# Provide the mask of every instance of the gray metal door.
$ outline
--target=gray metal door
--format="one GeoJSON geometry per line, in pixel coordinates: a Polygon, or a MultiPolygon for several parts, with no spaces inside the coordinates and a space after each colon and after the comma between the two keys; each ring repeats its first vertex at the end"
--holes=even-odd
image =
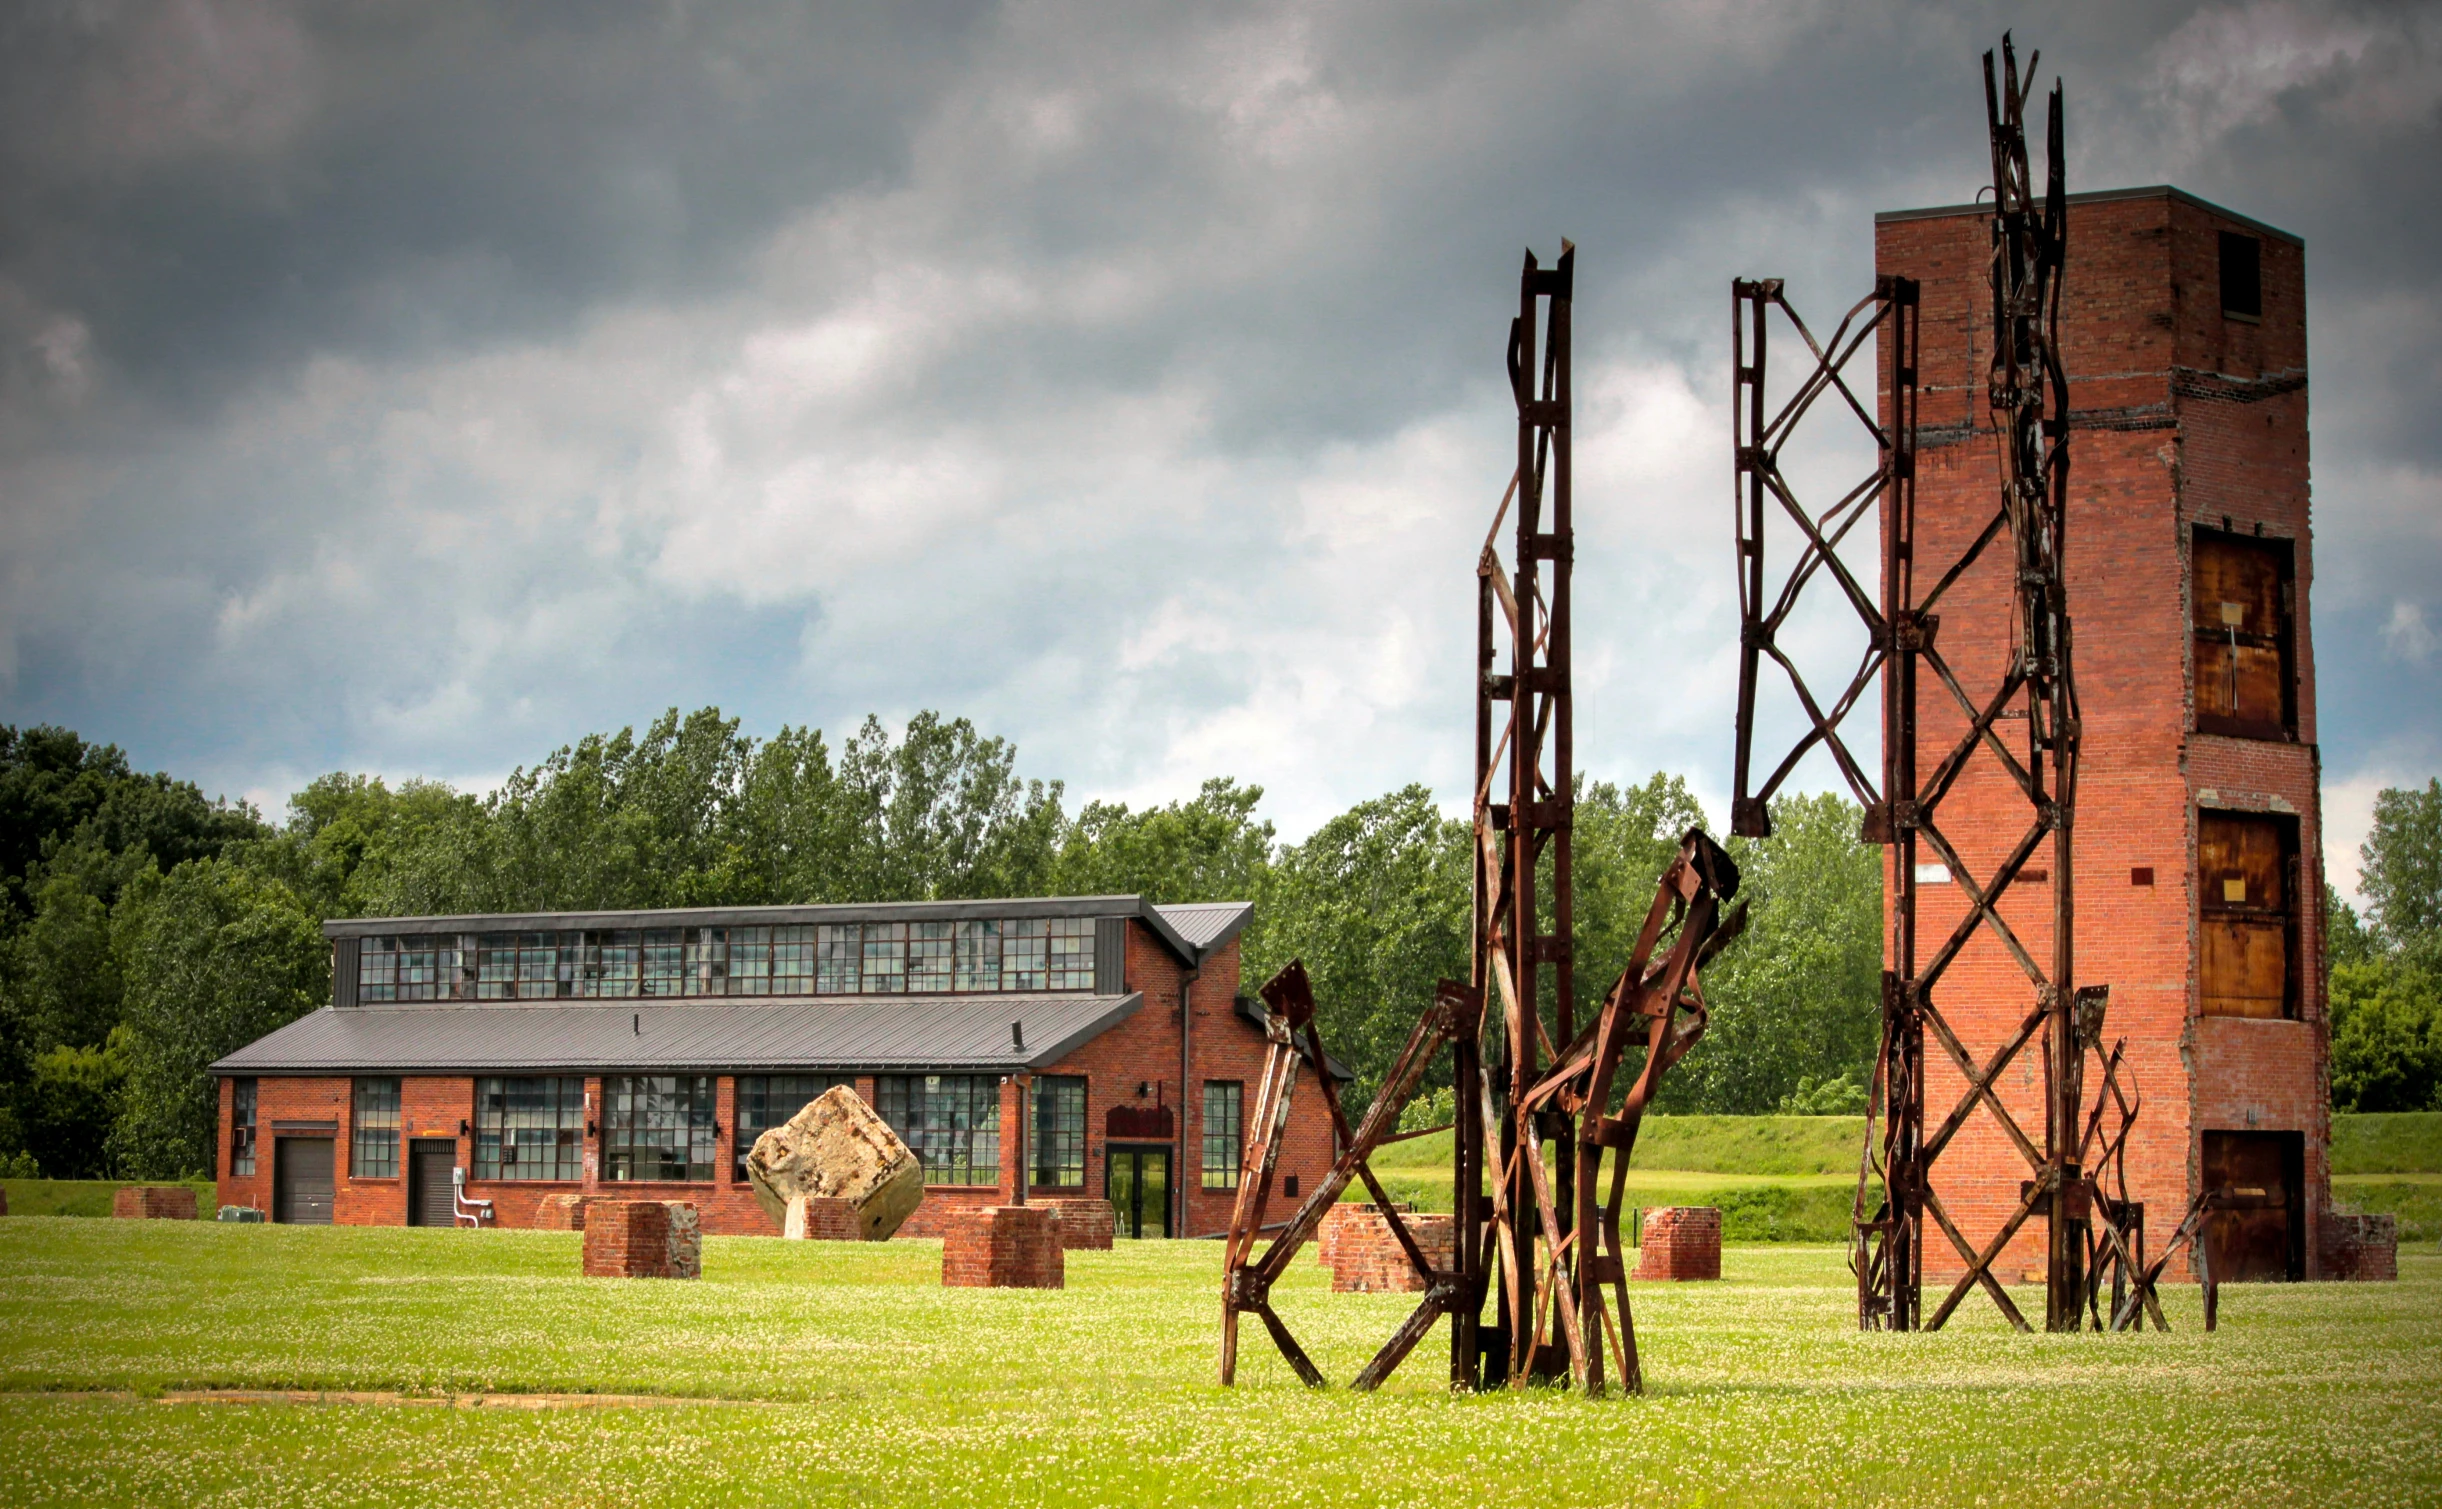
{"type": "Polygon", "coordinates": [[[408,1219],[410,1225],[448,1227],[455,1226],[453,1184],[457,1145],[455,1139],[418,1139],[411,1142],[408,1219]]]}
{"type": "Polygon", "coordinates": [[[333,1219],[334,1187],[334,1139],[329,1137],[284,1137],[275,1138],[275,1183],[273,1220],[288,1224],[331,1224],[333,1219]]]}

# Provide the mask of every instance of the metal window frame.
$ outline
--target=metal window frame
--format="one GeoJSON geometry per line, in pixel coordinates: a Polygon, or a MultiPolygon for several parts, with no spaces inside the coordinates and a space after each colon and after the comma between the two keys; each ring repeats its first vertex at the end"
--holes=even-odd
{"type": "Polygon", "coordinates": [[[399,1178],[400,1142],[403,1123],[403,1085],[401,1076],[355,1076],[351,1077],[349,1178],[399,1178]],[[367,1090],[387,1086],[388,1104],[367,1105],[367,1090]]]}
{"type": "Polygon", "coordinates": [[[1199,1172],[1201,1188],[1209,1190],[1237,1190],[1244,1170],[1244,1082],[1240,1080],[1206,1080],[1203,1084],[1200,1133],[1201,1154],[1199,1172]],[[1225,1092],[1226,1112],[1217,1116],[1215,1109],[1215,1092],[1225,1092]]]}

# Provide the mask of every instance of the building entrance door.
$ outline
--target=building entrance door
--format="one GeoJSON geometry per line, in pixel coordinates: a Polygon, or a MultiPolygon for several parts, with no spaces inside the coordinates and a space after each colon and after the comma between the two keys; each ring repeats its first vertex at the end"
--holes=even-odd
{"type": "Polygon", "coordinates": [[[2210,1272],[2217,1281],[2296,1280],[2304,1278],[2303,1134],[2294,1132],[2205,1131],[2202,1140],[2202,1176],[2206,1188],[2223,1192],[2227,1204],[2206,1226],[2210,1272]]]}
{"type": "Polygon", "coordinates": [[[334,1200],[334,1139],[329,1137],[278,1137],[275,1141],[275,1179],[273,1220],[290,1224],[332,1224],[334,1200]]]}
{"type": "Polygon", "coordinates": [[[1111,1147],[1106,1149],[1106,1196],[1114,1210],[1116,1235],[1132,1238],[1169,1237],[1169,1221],[1171,1149],[1164,1147],[1111,1147]]]}
{"type": "Polygon", "coordinates": [[[456,1226],[453,1178],[457,1145],[454,1139],[415,1139],[411,1144],[407,1217],[409,1225],[447,1227],[456,1226]]]}

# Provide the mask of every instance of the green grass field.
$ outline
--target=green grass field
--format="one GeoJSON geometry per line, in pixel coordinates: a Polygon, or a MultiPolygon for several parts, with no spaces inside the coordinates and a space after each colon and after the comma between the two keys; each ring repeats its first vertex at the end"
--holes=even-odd
{"type": "MultiPolygon", "coordinates": [[[[1117,1252],[1072,1254],[1064,1292],[942,1290],[937,1244],[834,1245],[714,1238],[700,1283],[582,1279],[573,1234],[0,1220],[0,1503],[355,1504],[1460,1504],[1465,1503],[2410,1504],[2442,1502],[2442,1257],[2404,1255],[2399,1285],[2277,1285],[2226,1289],[2221,1332],[2203,1335],[2192,1290],[2170,1291],[2170,1335],[2017,1336],[1979,1302],[1939,1335],[1859,1335],[1839,1251],[1786,1245],[1732,1249],[1721,1284],[1634,1287],[1652,1389],[1643,1398],[1590,1401],[1548,1389],[1454,1400],[1436,1387],[1437,1334],[1379,1396],[1301,1390],[1254,1327],[1238,1390],[1213,1385],[1219,1254],[1216,1243],[1123,1243],[1117,1252]],[[163,1393],[200,1389],[664,1396],[674,1408],[438,1408],[409,1403],[161,1402],[163,1393]]],[[[1402,1296],[1333,1296],[1308,1258],[1279,1290],[1279,1307],[1329,1374],[1346,1378],[1407,1310],[1402,1296]]]]}

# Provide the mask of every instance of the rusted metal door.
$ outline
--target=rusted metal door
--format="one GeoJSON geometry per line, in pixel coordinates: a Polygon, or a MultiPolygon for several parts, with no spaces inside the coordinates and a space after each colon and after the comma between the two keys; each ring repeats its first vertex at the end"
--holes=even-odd
{"type": "Polygon", "coordinates": [[[416,1139],[410,1144],[408,1224],[420,1226],[455,1227],[453,1178],[457,1145],[454,1139],[416,1139]]]}
{"type": "Polygon", "coordinates": [[[334,1195],[334,1139],[330,1137],[279,1137],[275,1141],[274,1221],[292,1224],[332,1224],[334,1195]]]}
{"type": "Polygon", "coordinates": [[[2296,1280],[2303,1278],[2303,1134],[2296,1132],[2205,1131],[2202,1168],[2205,1189],[2222,1194],[2221,1208],[2205,1228],[2206,1255],[2212,1277],[2219,1282],[2296,1280]]]}
{"type": "Polygon", "coordinates": [[[2199,731],[2259,738],[2283,738],[2290,727],[2289,673],[2288,544],[2199,530],[2193,539],[2192,620],[2195,655],[2195,699],[2199,731]]]}
{"type": "Polygon", "coordinates": [[[2204,811],[2199,813],[2198,868],[2200,919],[2200,1011],[2205,1014],[2281,1019],[2294,1012],[2295,898],[2295,821],[2280,815],[2204,811]]]}

